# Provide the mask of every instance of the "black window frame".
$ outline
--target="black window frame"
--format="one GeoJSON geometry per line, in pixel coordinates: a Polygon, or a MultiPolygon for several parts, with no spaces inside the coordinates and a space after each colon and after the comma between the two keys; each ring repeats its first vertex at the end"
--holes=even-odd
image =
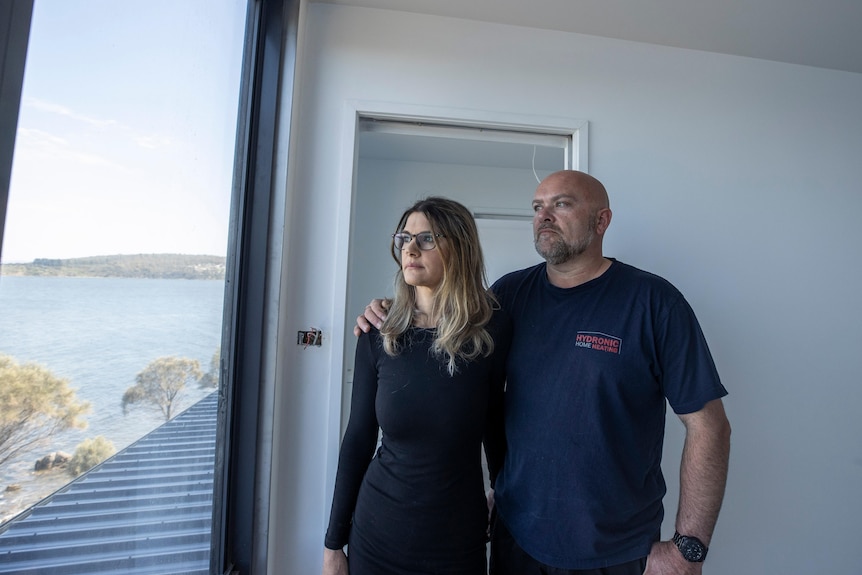
{"type": "Polygon", "coordinates": [[[10,0],[0,3],[0,255],[2,250],[12,166],[27,50],[34,0],[10,0]]]}
{"type": "MultiPolygon", "coordinates": [[[[293,97],[300,0],[249,0],[239,102],[226,274],[219,395],[218,432],[213,499],[213,521],[210,572],[240,574],[267,571],[270,510],[270,480],[275,379],[273,343],[277,318],[285,192],[283,180],[276,181],[276,168],[286,172],[287,150],[279,148],[279,141],[289,141],[293,97]]],[[[0,254],[2,244],[22,87],[34,0],[8,0],[0,3],[0,254]]]]}
{"type": "Polygon", "coordinates": [[[279,142],[290,140],[281,136],[290,133],[300,0],[252,0],[249,4],[241,86],[227,262],[222,348],[222,358],[214,491],[211,573],[240,574],[267,571],[271,481],[273,413],[275,390],[275,359],[273,351],[280,289],[285,193],[284,181],[276,178],[277,165],[287,166],[287,150],[279,148],[279,142]]]}

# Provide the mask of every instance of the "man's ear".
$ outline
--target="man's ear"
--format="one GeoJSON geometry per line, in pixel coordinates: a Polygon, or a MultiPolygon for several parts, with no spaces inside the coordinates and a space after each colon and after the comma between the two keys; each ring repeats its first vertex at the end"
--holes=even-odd
{"type": "Polygon", "coordinates": [[[612,218],[612,211],[608,208],[603,208],[598,211],[596,218],[596,233],[601,236],[605,233],[609,226],[612,218]]]}

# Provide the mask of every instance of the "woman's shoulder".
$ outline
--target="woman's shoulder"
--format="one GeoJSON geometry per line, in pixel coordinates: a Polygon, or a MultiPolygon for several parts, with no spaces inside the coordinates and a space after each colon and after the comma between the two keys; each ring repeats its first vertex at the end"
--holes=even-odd
{"type": "Polygon", "coordinates": [[[374,350],[382,346],[382,335],[377,327],[371,326],[370,327],[369,331],[360,333],[357,342],[357,347],[366,347],[371,350],[374,350]]]}

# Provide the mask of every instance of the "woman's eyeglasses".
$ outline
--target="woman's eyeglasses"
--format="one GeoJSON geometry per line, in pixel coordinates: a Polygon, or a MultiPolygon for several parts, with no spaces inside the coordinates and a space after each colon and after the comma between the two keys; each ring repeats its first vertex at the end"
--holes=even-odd
{"type": "Polygon", "coordinates": [[[392,235],[395,249],[400,250],[414,239],[415,239],[420,250],[426,251],[434,249],[436,246],[436,242],[435,238],[440,237],[446,237],[441,234],[437,234],[430,232],[423,232],[413,235],[408,232],[400,232],[392,235]]]}

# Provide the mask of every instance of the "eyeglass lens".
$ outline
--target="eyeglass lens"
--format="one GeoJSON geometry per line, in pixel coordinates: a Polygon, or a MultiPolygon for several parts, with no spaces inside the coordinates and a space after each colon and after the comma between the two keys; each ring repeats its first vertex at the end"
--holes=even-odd
{"type": "Polygon", "coordinates": [[[435,241],[434,234],[427,232],[416,234],[415,236],[407,232],[402,232],[393,235],[394,245],[397,250],[400,250],[407,244],[415,238],[419,249],[427,251],[433,249],[435,246],[435,241]]]}

